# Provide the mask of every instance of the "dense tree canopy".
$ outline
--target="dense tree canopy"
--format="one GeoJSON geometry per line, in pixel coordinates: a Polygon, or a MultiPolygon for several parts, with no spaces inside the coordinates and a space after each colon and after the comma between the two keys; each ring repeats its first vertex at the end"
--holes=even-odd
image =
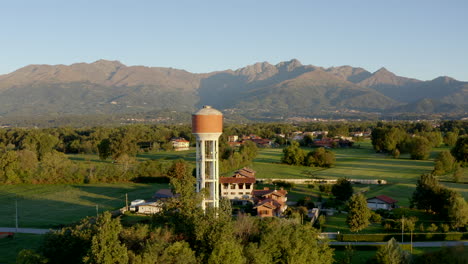
{"type": "Polygon", "coordinates": [[[286,164],[293,165],[301,165],[304,163],[304,159],[306,156],[306,152],[300,148],[299,143],[295,141],[292,141],[290,146],[287,147],[283,149],[283,155],[281,161],[286,164]]]}
{"type": "Polygon", "coordinates": [[[434,174],[437,175],[443,175],[452,172],[455,168],[455,160],[454,158],[449,151],[443,151],[438,154],[438,155],[435,160],[434,174]]]}
{"type": "Polygon", "coordinates": [[[464,166],[468,165],[468,136],[459,137],[455,145],[452,149],[451,152],[452,154],[458,162],[462,163],[464,166]]]}
{"type": "Polygon", "coordinates": [[[409,140],[408,147],[409,145],[409,151],[412,159],[419,160],[424,160],[428,158],[431,150],[431,144],[427,138],[420,136],[415,136],[409,140]]]}

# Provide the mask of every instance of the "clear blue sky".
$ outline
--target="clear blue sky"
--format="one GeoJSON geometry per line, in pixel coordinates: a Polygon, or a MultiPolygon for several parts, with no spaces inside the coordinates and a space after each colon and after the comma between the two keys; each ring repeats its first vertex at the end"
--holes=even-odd
{"type": "Polygon", "coordinates": [[[399,75],[426,80],[445,75],[468,82],[468,1],[392,0],[362,0],[299,1],[251,0],[211,1],[199,0],[185,1],[101,0],[85,1],[11,0],[2,2],[0,6],[0,74],[8,73],[29,64],[70,64],[78,62],[92,62],[99,59],[118,60],[127,65],[141,65],[179,68],[192,72],[208,72],[218,70],[235,69],[257,62],[267,61],[273,64],[297,57],[302,63],[325,67],[346,65],[359,66],[373,72],[382,66],[399,75]]]}

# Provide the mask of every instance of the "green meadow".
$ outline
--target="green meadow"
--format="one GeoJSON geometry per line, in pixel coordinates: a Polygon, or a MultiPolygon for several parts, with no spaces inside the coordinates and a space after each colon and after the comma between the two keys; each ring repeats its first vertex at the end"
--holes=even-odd
{"type": "MultiPolygon", "coordinates": [[[[259,154],[252,165],[253,169],[257,170],[257,178],[304,179],[312,178],[323,179],[333,179],[344,177],[355,179],[381,179],[385,180],[389,183],[385,185],[354,185],[355,190],[363,191],[367,197],[382,195],[386,195],[398,200],[400,206],[409,206],[409,199],[416,185],[418,177],[422,174],[432,172],[434,164],[433,158],[440,152],[449,148],[437,148],[433,149],[430,160],[411,160],[408,155],[403,155],[397,159],[393,158],[387,154],[377,153],[373,150],[370,141],[366,141],[358,143],[359,147],[353,148],[349,148],[333,149],[336,155],[336,164],[331,168],[322,168],[299,166],[294,166],[281,164],[282,149],[270,148],[272,149],[261,149],[259,154]]],[[[467,199],[468,197],[468,186],[465,184],[449,182],[443,182],[444,185],[459,192],[467,199]]],[[[317,196],[316,191],[312,191],[308,188],[299,185],[293,190],[298,193],[292,195],[305,196],[303,195],[317,196]]],[[[465,168],[462,182],[468,182],[468,169],[465,168]]],[[[450,179],[450,176],[440,177],[443,179],[450,179]]]]}
{"type": "Polygon", "coordinates": [[[61,184],[53,185],[6,185],[0,186],[0,227],[15,227],[16,208],[18,208],[18,219],[19,227],[52,228],[57,227],[75,222],[87,216],[95,216],[97,212],[102,212],[106,210],[114,210],[125,206],[126,193],[128,197],[129,202],[136,199],[144,199],[151,198],[154,193],[161,188],[167,188],[168,184],[148,184],[121,183],[117,184],[92,184],[70,185],[61,184]]]}

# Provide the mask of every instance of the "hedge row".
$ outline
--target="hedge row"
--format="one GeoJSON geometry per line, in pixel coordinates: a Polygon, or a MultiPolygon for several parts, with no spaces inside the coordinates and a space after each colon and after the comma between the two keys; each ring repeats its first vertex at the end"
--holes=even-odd
{"type": "MultiPolygon", "coordinates": [[[[375,251],[381,248],[387,246],[384,244],[381,244],[377,245],[352,245],[352,249],[358,251],[375,251]]],[[[329,246],[335,249],[335,250],[342,251],[346,250],[346,245],[331,245],[329,246]]],[[[409,244],[400,244],[400,246],[403,250],[407,250],[407,251],[411,250],[411,245],[409,244]]]]}
{"type": "MultiPolygon", "coordinates": [[[[394,233],[392,234],[340,234],[336,237],[338,241],[351,242],[357,242],[361,241],[372,242],[384,242],[389,240],[393,237],[398,241],[400,241],[402,236],[401,233],[394,233]]],[[[449,241],[468,240],[468,232],[461,233],[459,232],[453,232],[449,233],[413,233],[412,240],[415,241],[449,241]]],[[[411,237],[410,233],[404,233],[403,237],[404,241],[410,241],[411,237]]]]}

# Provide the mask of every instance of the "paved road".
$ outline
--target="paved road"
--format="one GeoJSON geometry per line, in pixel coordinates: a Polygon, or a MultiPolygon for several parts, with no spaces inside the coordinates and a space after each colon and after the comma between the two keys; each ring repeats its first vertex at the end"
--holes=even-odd
{"type": "Polygon", "coordinates": [[[35,234],[43,234],[47,233],[52,230],[50,229],[44,229],[26,228],[17,228],[19,229],[14,228],[10,228],[0,227],[0,232],[11,232],[16,233],[35,234]]]}
{"type": "MultiPolygon", "coordinates": [[[[468,246],[468,241],[431,241],[429,242],[413,242],[413,247],[447,247],[461,245],[468,246]]],[[[349,245],[347,244],[356,245],[383,245],[387,243],[385,242],[344,242],[332,241],[328,243],[331,245],[349,245]]],[[[405,242],[401,244],[410,244],[410,242],[405,242]]]]}

